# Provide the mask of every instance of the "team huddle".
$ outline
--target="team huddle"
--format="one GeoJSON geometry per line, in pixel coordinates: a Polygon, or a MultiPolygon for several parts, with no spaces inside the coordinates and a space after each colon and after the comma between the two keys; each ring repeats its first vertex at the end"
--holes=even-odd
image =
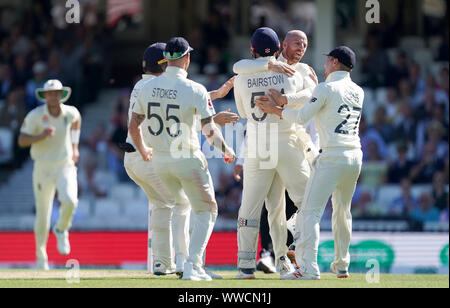
{"type": "MultiPolygon", "coordinates": [[[[146,192],[149,202],[149,232],[151,236],[151,270],[156,275],[176,274],[184,280],[205,281],[222,278],[205,269],[205,252],[219,212],[213,182],[198,137],[199,130],[214,148],[223,153],[224,163],[233,164],[237,157],[231,146],[226,143],[218,126],[233,125],[241,118],[246,120],[246,133],[243,154],[243,194],[237,223],[238,231],[238,279],[255,279],[255,273],[261,210],[266,206],[277,269],[282,280],[320,280],[320,270],[317,263],[320,229],[319,224],[328,200],[332,195],[333,213],[332,223],[335,242],[335,258],[330,270],[340,278],[347,278],[350,261],[349,249],[351,234],[351,201],[362,166],[362,152],[358,133],[364,97],[364,91],[351,80],[350,73],[356,62],[354,52],[343,45],[326,55],[325,82],[320,84],[313,68],[300,62],[307,47],[307,36],[298,29],[287,34],[282,48],[277,34],[271,28],[259,28],[252,36],[250,49],[255,59],[238,61],[234,67],[236,75],[218,89],[209,93],[204,86],[187,78],[191,52],[195,52],[184,38],[174,37],[166,43],[156,43],[147,48],[143,57],[143,78],[136,84],[130,97],[128,138],[121,146],[125,153],[124,164],[129,177],[146,192]],[[289,251],[287,244],[288,220],[286,216],[285,190],[299,211],[290,219],[295,242],[294,251],[289,251]],[[233,87],[238,115],[228,111],[216,114],[213,101],[227,96],[233,87]]],[[[35,94],[47,104],[34,109],[25,119],[19,139],[20,147],[30,146],[35,165],[33,180],[37,212],[35,230],[38,268],[48,269],[46,245],[50,223],[51,205],[56,189],[61,202],[60,220],[53,230],[57,238],[59,252],[64,255],[71,253],[68,234],[72,217],[77,205],[76,170],[81,123],[81,117],[76,108],[63,105],[71,92],[56,80],[50,80],[35,94]],[[49,167],[49,162],[60,164],[57,168],[49,167]]]]}

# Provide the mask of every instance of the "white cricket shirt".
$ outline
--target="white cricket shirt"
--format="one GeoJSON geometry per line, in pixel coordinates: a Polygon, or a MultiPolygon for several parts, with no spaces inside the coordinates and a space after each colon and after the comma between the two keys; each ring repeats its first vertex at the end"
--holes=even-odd
{"type": "Polygon", "coordinates": [[[322,83],[317,86],[309,102],[300,110],[284,110],[282,114],[283,118],[294,123],[304,124],[314,117],[320,138],[320,145],[322,149],[338,147],[353,148],[361,148],[359,133],[359,125],[362,113],[364,97],[364,91],[352,81],[349,72],[341,71],[337,71],[329,75],[325,83],[322,83]]]}
{"type": "Polygon", "coordinates": [[[55,135],[52,137],[48,137],[43,140],[32,144],[30,152],[32,159],[37,162],[61,162],[72,159],[73,153],[71,134],[71,127],[73,123],[80,119],[80,114],[76,107],[61,104],[61,114],[57,117],[53,117],[48,110],[47,104],[44,104],[29,112],[24,120],[20,131],[31,136],[36,136],[42,133],[46,128],[51,126],[55,127],[55,135]]]}
{"type": "Polygon", "coordinates": [[[141,90],[136,103],[133,108],[134,113],[147,116],[142,125],[142,130],[148,130],[149,134],[143,134],[146,142],[156,152],[170,153],[176,151],[184,151],[182,150],[195,151],[200,150],[200,146],[197,133],[200,120],[215,116],[215,111],[209,94],[204,86],[188,79],[187,78],[187,72],[181,68],[169,66],[164,74],[146,83],[141,90]]]}
{"type": "MultiPolygon", "coordinates": [[[[285,94],[290,94],[295,93],[303,88],[303,80],[297,72],[293,77],[288,77],[282,74],[267,70],[265,71],[252,74],[238,75],[235,80],[234,91],[237,109],[241,117],[248,119],[248,122],[258,125],[267,125],[267,131],[270,131],[270,124],[278,123],[278,133],[295,133],[297,127],[294,123],[281,119],[277,116],[263,113],[255,104],[255,98],[269,94],[269,90],[273,89],[285,94]]],[[[263,57],[251,61],[262,63],[271,57],[263,57]]],[[[285,108],[295,107],[288,104],[285,108]]]]}

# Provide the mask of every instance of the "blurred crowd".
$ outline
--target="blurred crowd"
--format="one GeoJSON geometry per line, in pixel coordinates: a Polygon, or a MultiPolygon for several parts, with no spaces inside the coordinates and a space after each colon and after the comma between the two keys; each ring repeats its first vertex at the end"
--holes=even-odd
{"type": "MultiPolygon", "coordinates": [[[[448,189],[449,149],[449,107],[448,28],[433,55],[433,63],[447,61],[436,73],[416,61],[409,50],[402,50],[392,41],[386,42],[389,32],[369,32],[366,41],[367,54],[360,57],[361,83],[366,89],[365,113],[359,128],[365,159],[358,187],[353,200],[353,214],[356,219],[407,219],[414,225],[429,221],[448,223],[449,205],[448,189]],[[388,204],[380,204],[385,186],[396,186],[397,190],[388,204]],[[395,51],[395,58],[389,57],[385,52],[386,44],[395,51]],[[416,185],[429,187],[418,194],[411,193],[416,185]]],[[[109,48],[112,43],[111,29],[106,26],[104,15],[93,13],[79,25],[72,26],[60,21],[65,11],[47,1],[33,1],[31,9],[18,15],[13,9],[0,5],[0,127],[11,131],[15,141],[25,114],[40,104],[35,98],[34,91],[50,78],[57,78],[74,90],[70,103],[77,106],[82,113],[87,104],[95,102],[110,68],[109,48]]],[[[132,184],[123,167],[123,153],[117,145],[126,140],[130,90],[140,77],[139,74],[119,95],[111,108],[109,122],[97,126],[88,137],[82,134],[79,186],[81,195],[88,194],[97,198],[106,198],[112,185],[111,175],[115,176],[115,182],[132,184]]],[[[231,19],[229,6],[218,4],[203,23],[186,35],[196,52],[192,54],[191,77],[195,76],[210,90],[217,89],[232,73],[233,52],[229,43],[231,38],[231,19]]],[[[221,218],[237,219],[243,186],[233,180],[232,169],[218,169],[213,174],[221,218]]],[[[272,18],[274,12],[283,12],[283,0],[270,9],[255,1],[253,6],[250,27],[255,28],[266,23],[284,34],[292,24],[286,24],[287,18],[272,18]]],[[[308,1],[290,15],[311,34],[313,21],[301,15],[303,11],[312,12],[308,16],[315,15],[314,8],[308,1]]],[[[13,164],[16,169],[28,156],[28,152],[15,147],[13,164]]],[[[90,4],[85,10],[95,12],[95,4],[90,4]]],[[[330,207],[328,207],[324,220],[330,220],[330,207]]],[[[2,154],[2,145],[0,141],[0,158],[2,154]]],[[[227,99],[234,98],[231,92],[227,99]]]]}

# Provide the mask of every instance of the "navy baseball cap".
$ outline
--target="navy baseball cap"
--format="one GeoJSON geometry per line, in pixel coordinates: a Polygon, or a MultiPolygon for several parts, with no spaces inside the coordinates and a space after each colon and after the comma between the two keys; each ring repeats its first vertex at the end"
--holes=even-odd
{"type": "Polygon", "coordinates": [[[181,37],[175,37],[170,39],[167,43],[164,54],[167,59],[170,60],[176,60],[181,58],[185,56],[189,53],[194,50],[194,49],[189,46],[189,44],[186,39],[185,39],[181,37]]]}
{"type": "Polygon", "coordinates": [[[251,44],[252,50],[258,54],[263,57],[272,56],[280,50],[280,42],[278,36],[275,31],[267,27],[263,27],[256,30],[253,35],[251,40],[251,44]]]}
{"type": "Polygon", "coordinates": [[[166,47],[166,43],[157,43],[150,45],[144,52],[142,65],[144,70],[150,70],[151,67],[154,67],[163,63],[167,62],[167,60],[164,56],[164,51],[166,47]]]}
{"type": "Polygon", "coordinates": [[[341,63],[352,69],[353,69],[356,63],[356,55],[353,50],[346,46],[340,46],[332,50],[329,54],[325,54],[326,56],[330,56],[337,59],[341,63]]]}

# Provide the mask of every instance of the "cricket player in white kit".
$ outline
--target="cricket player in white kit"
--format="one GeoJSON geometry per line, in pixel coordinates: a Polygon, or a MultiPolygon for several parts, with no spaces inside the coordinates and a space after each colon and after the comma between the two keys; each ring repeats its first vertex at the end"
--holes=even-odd
{"type": "MultiPolygon", "coordinates": [[[[144,161],[134,145],[129,133],[125,144],[120,145],[125,152],[124,164],[127,172],[131,179],[144,190],[149,200],[149,271],[157,275],[164,275],[176,273],[181,276],[183,272],[184,263],[188,255],[189,236],[188,232],[189,226],[189,215],[191,208],[185,194],[180,194],[181,200],[175,200],[177,205],[170,204],[171,197],[165,188],[160,190],[161,184],[152,162],[144,161]],[[173,267],[173,257],[175,253],[176,268],[173,267]],[[159,218],[164,217],[164,219],[153,219],[153,216],[159,218]],[[167,225],[167,221],[172,222],[167,225]],[[156,214],[152,215],[153,210],[156,214]]],[[[142,78],[135,86],[130,97],[129,117],[131,121],[133,109],[144,85],[166,71],[167,60],[164,56],[166,43],[155,43],[148,47],[144,53],[143,60],[143,69],[145,73],[142,78]]],[[[221,112],[214,117],[215,122],[221,126],[235,122],[240,118],[235,114],[228,112],[221,112]]],[[[228,80],[221,88],[210,93],[212,99],[222,98],[228,94],[233,85],[233,80],[228,80]]],[[[149,130],[143,130],[143,136],[149,134],[149,130]]]]}
{"type": "MultiPolygon", "coordinates": [[[[255,279],[254,270],[256,266],[256,255],[261,209],[266,198],[272,198],[273,202],[266,202],[268,213],[270,230],[277,264],[281,277],[293,271],[292,263],[287,259],[287,231],[285,210],[284,193],[284,185],[297,208],[302,204],[304,190],[311,170],[303,154],[299,149],[301,142],[296,134],[296,124],[283,120],[278,117],[260,112],[255,104],[255,98],[268,94],[270,89],[276,89],[287,94],[296,94],[304,88],[303,79],[297,72],[291,77],[267,70],[264,72],[247,75],[237,75],[235,82],[235,96],[237,108],[241,117],[247,119],[247,136],[248,140],[245,152],[243,197],[238,220],[238,264],[239,272],[237,278],[246,279],[255,279]],[[266,150],[268,146],[270,153],[266,156],[266,150]]],[[[265,62],[277,54],[280,49],[280,43],[275,32],[269,28],[261,28],[256,30],[252,38],[252,50],[256,58],[255,62],[265,62]]],[[[297,108],[297,104],[287,104],[287,108],[297,108]]]]}
{"type": "Polygon", "coordinates": [[[334,261],[331,265],[331,271],[336,274],[338,278],[347,278],[350,261],[349,249],[352,227],[351,202],[361,170],[362,162],[362,155],[359,133],[359,125],[362,112],[364,97],[364,91],[351,80],[350,73],[354,66],[356,61],[355,53],[349,48],[344,45],[335,49],[327,55],[328,59],[325,65],[325,74],[326,82],[318,85],[310,101],[300,111],[290,110],[283,110],[272,97],[264,97],[255,102],[263,112],[277,115],[289,121],[302,124],[307,122],[314,117],[320,135],[321,153],[314,165],[312,173],[305,192],[304,203],[298,214],[296,228],[299,232],[299,238],[296,244],[296,256],[300,269],[284,278],[291,280],[320,280],[320,272],[317,262],[320,228],[320,221],[328,200],[331,194],[333,207],[332,227],[335,241],[335,256],[334,261]]]}
{"type": "Polygon", "coordinates": [[[36,90],[37,98],[46,103],[28,113],[22,125],[18,142],[20,147],[31,147],[31,156],[34,161],[33,180],[33,186],[36,205],[36,219],[34,229],[36,244],[37,268],[45,270],[49,270],[46,248],[54,196],[56,190],[61,205],[59,219],[52,231],[57,239],[57,247],[60,254],[67,255],[71,252],[68,234],[72,222],[72,218],[78,203],[77,170],[75,165],[79,158],[78,144],[80,139],[81,117],[79,112],[75,107],[62,104],[70,98],[71,89],[62,85],[59,80],[50,80],[45,83],[44,87],[36,90]]]}
{"type": "MultiPolygon", "coordinates": [[[[301,106],[305,104],[310,98],[318,82],[315,71],[308,65],[300,62],[306,53],[308,46],[308,40],[307,36],[303,31],[297,30],[292,30],[287,33],[283,42],[283,49],[277,59],[272,58],[264,61],[256,61],[245,59],[234,64],[233,69],[235,73],[243,75],[259,73],[269,70],[291,76],[297,72],[302,76],[304,87],[301,91],[294,94],[279,94],[275,91],[271,91],[274,95],[278,94],[284,105],[295,103],[301,106]]],[[[301,146],[300,150],[303,151],[306,158],[311,165],[318,153],[319,145],[319,137],[313,120],[311,120],[305,125],[297,125],[297,134],[301,141],[301,146]]],[[[287,226],[293,237],[295,237],[295,229],[296,213],[287,221],[287,226]]],[[[276,177],[273,189],[277,186],[280,191],[286,190],[280,178],[276,177]]],[[[288,251],[288,258],[295,264],[295,253],[288,251]]],[[[279,194],[273,194],[265,200],[269,207],[275,207],[269,204],[273,202],[271,197],[279,194]]],[[[258,263],[270,262],[272,261],[263,258],[258,263]]],[[[240,173],[238,165],[235,170],[235,174],[240,173]]],[[[285,204],[285,196],[281,202],[285,204]]]]}
{"type": "Polygon", "coordinates": [[[168,41],[164,55],[168,60],[168,67],[165,73],[146,84],[137,99],[137,103],[133,108],[133,113],[130,125],[130,134],[137,149],[145,161],[153,160],[157,175],[174,200],[184,192],[188,198],[192,207],[191,219],[195,221],[189,245],[189,255],[184,267],[183,280],[211,280],[210,276],[204,271],[202,259],[216,220],[218,212],[212,180],[208,170],[206,159],[201,151],[197,133],[197,125],[201,119],[202,130],[209,142],[224,153],[227,162],[233,163],[235,158],[233,150],[227,146],[219,129],[215,126],[213,118],[215,112],[209,94],[203,86],[187,79],[187,72],[190,62],[190,52],[193,50],[185,39],[177,37],[168,41]],[[149,131],[147,143],[151,148],[145,145],[142,138],[141,125],[149,131]]]}

